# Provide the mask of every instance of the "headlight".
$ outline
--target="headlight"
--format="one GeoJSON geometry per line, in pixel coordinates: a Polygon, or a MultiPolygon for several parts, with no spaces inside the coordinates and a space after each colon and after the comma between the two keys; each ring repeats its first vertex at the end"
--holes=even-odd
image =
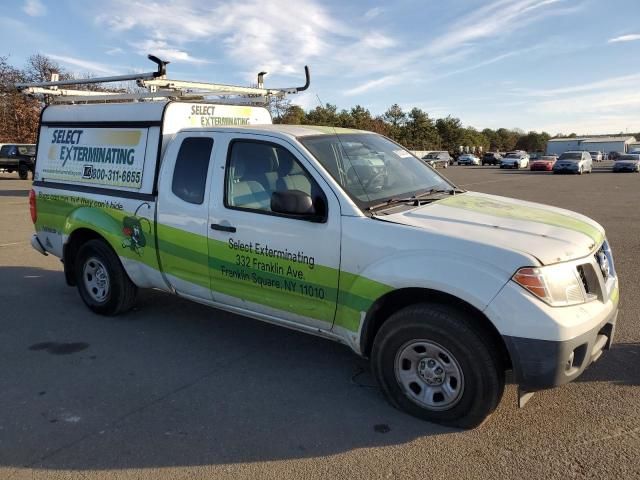
{"type": "Polygon", "coordinates": [[[585,290],[577,270],[575,266],[566,264],[557,264],[543,267],[527,267],[519,269],[512,278],[515,282],[546,303],[553,307],[577,305],[593,299],[595,296],[588,294],[585,290]]]}

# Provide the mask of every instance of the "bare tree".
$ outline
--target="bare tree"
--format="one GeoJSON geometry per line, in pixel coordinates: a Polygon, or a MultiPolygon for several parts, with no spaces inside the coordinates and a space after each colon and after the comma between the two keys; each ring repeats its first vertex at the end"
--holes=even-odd
{"type": "Polygon", "coordinates": [[[36,141],[37,129],[41,105],[39,101],[24,96],[15,89],[14,84],[26,80],[24,72],[10,65],[7,57],[0,57],[0,143],[12,142],[21,143],[32,143],[36,141]]]}

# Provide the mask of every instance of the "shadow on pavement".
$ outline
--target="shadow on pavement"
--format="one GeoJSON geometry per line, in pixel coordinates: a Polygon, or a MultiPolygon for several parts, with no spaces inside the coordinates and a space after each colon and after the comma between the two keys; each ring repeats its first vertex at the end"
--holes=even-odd
{"type": "Polygon", "coordinates": [[[115,319],[94,315],[83,305],[75,289],[66,286],[62,272],[26,267],[0,267],[0,284],[6,285],[4,314],[0,318],[0,346],[4,365],[0,372],[0,398],[0,464],[55,469],[117,469],[250,462],[326,456],[356,449],[405,443],[424,436],[457,432],[418,420],[392,408],[382,396],[368,370],[368,363],[337,343],[216,310],[157,291],[141,291],[135,310],[115,319]]]}
{"type": "Polygon", "coordinates": [[[29,190],[0,190],[0,197],[28,197],[29,194],[29,190]]]}
{"type": "Polygon", "coordinates": [[[617,385],[640,386],[640,353],[640,343],[615,343],[615,339],[610,351],[605,351],[602,357],[596,363],[591,365],[578,379],[578,381],[585,382],[610,382],[617,385]]]}

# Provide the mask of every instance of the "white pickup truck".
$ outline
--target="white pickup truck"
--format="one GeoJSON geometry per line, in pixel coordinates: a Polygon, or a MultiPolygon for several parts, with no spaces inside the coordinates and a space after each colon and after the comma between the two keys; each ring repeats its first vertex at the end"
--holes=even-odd
{"type": "Polygon", "coordinates": [[[390,402],[410,414],[441,424],[470,428],[479,425],[498,405],[504,389],[506,370],[513,369],[522,404],[535,391],[572,381],[612,343],[618,307],[618,281],[603,227],[592,220],[574,212],[522,201],[461,190],[401,146],[375,133],[327,127],[273,125],[265,108],[164,100],[147,102],[48,106],[42,116],[30,209],[36,232],[31,242],[36,250],[62,258],[67,284],[76,286],[84,303],[95,313],[110,315],[126,312],[134,303],[138,288],[155,288],[208,305],[338,341],[371,360],[373,372],[390,402]]]}

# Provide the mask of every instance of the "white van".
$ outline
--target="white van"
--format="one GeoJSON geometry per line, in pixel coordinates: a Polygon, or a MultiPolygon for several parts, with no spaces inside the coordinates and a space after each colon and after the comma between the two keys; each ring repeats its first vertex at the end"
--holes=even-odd
{"type": "Polygon", "coordinates": [[[166,99],[151,101],[79,105],[55,104],[44,109],[38,143],[36,169],[30,205],[36,232],[31,244],[42,253],[62,258],[67,283],[77,287],[81,298],[93,312],[108,315],[122,314],[134,304],[137,289],[153,288],[219,308],[338,341],[367,358],[383,391],[393,405],[417,417],[442,424],[470,428],[479,425],[497,406],[504,391],[505,371],[513,370],[522,405],[534,391],[561,385],[576,378],[611,345],[618,309],[618,280],[603,227],[587,217],[558,208],[461,190],[398,144],[374,133],[329,127],[272,125],[265,108],[166,99]]]}

